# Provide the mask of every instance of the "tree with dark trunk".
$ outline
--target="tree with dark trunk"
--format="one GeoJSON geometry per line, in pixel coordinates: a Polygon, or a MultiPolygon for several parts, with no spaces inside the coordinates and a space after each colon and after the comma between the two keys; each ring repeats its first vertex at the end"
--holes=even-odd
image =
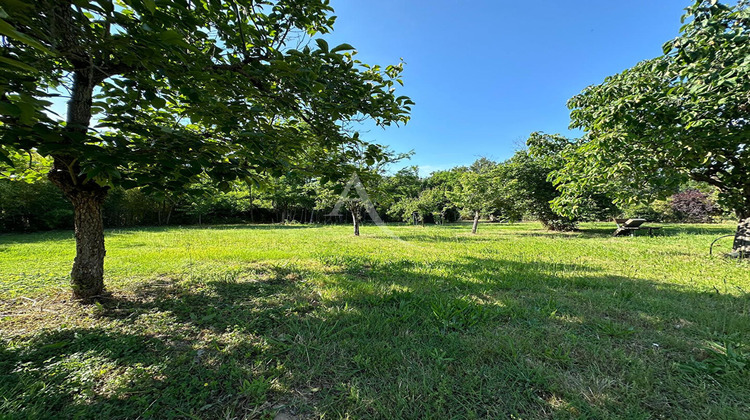
{"type": "Polygon", "coordinates": [[[733,252],[737,257],[744,258],[750,258],[750,217],[745,217],[747,218],[742,219],[738,225],[738,226],[733,245],[733,252]]]}
{"type": "Polygon", "coordinates": [[[361,217],[360,212],[356,210],[352,210],[351,212],[352,216],[354,232],[353,232],[355,236],[359,236],[360,234],[360,227],[361,217]]]}
{"type": "Polygon", "coordinates": [[[383,158],[377,165],[344,165],[351,172],[347,180],[340,178],[336,181],[320,182],[316,184],[315,191],[316,210],[330,211],[329,217],[339,216],[343,206],[352,216],[352,220],[355,236],[359,236],[361,223],[366,212],[377,225],[383,223],[375,208],[376,202],[383,197],[382,182],[385,164],[394,163],[410,155],[408,154],[396,154],[387,150],[383,158]]]}
{"type": "MultiPolygon", "coordinates": [[[[52,154],[53,164],[48,175],[50,181],[61,189],[68,200],[72,203],[74,211],[74,224],[76,244],[76,254],[71,272],[71,284],[74,298],[88,298],[100,295],[104,292],[103,273],[103,266],[105,254],[104,234],[102,215],[102,206],[109,187],[100,185],[87,177],[81,169],[79,160],[74,156],[62,154],[52,154]]],[[[95,78],[93,68],[88,67],[73,71],[73,82],[70,101],[68,102],[67,119],[64,129],[70,139],[73,135],[86,136],[92,115],[93,86],[99,82],[95,78]]]]}
{"type": "Polygon", "coordinates": [[[358,197],[355,198],[344,195],[337,198],[349,212],[351,214],[353,227],[353,232],[354,236],[360,236],[360,228],[364,211],[367,205],[364,200],[369,200],[369,197],[362,198],[358,197]]]}
{"type": "Polygon", "coordinates": [[[331,47],[323,39],[298,43],[333,30],[332,9],[325,0],[223,0],[194,2],[141,0],[119,1],[41,0],[15,3],[0,15],[3,52],[0,83],[0,165],[14,165],[9,157],[24,151],[54,158],[49,177],[73,204],[75,212],[76,259],[70,276],[76,298],[91,298],[103,292],[104,233],[101,214],[102,203],[110,187],[143,187],[145,191],[175,191],[200,179],[211,178],[220,190],[227,190],[234,179],[257,182],[294,171],[325,175],[338,174],[342,155],[331,155],[330,150],[346,150],[346,159],[381,160],[384,151],[341,129],[344,122],[370,116],[380,126],[408,122],[411,100],[394,94],[394,86],[400,83],[401,64],[384,67],[364,65],[353,58],[353,47],[347,44],[331,47]],[[52,118],[50,93],[61,88],[71,92],[65,122],[52,118]]]}
{"type": "Polygon", "coordinates": [[[81,176],[72,176],[69,167],[76,168],[76,164],[70,157],[54,156],[54,162],[49,174],[50,180],[62,190],[64,194],[73,205],[74,211],[74,222],[76,245],[76,255],[71,273],[71,282],[73,294],[76,298],[86,298],[101,295],[104,289],[103,278],[103,265],[105,254],[104,236],[102,214],[102,206],[107,193],[108,187],[103,187],[94,182],[87,182],[81,176]]]}

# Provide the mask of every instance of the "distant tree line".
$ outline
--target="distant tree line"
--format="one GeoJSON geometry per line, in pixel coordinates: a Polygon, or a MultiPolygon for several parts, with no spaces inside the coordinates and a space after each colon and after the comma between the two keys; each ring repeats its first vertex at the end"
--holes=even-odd
{"type": "MultiPolygon", "coordinates": [[[[528,148],[516,152],[510,159],[500,162],[482,158],[470,165],[434,172],[423,178],[417,166],[410,166],[389,174],[382,168],[364,167],[359,170],[361,181],[379,216],[386,222],[415,222],[419,224],[438,224],[454,222],[463,219],[476,221],[509,222],[524,220],[538,220],[551,230],[572,230],[580,221],[607,220],[616,216],[639,217],[661,222],[710,222],[726,213],[717,204],[715,188],[694,181],[658,190],[651,184],[644,184],[640,191],[632,193],[643,200],[616,203],[613,195],[597,192],[577,201],[576,216],[561,216],[550,203],[560,199],[560,193],[549,178],[564,165],[564,149],[574,147],[575,141],[556,135],[533,133],[527,141],[528,148]]],[[[345,179],[328,180],[290,173],[279,177],[269,177],[259,184],[236,182],[223,191],[208,178],[176,191],[136,188],[131,189],[111,188],[103,205],[103,218],[106,227],[238,223],[352,223],[355,217],[365,221],[364,207],[352,204],[360,199],[354,191],[344,198],[345,205],[339,215],[330,214],[340,200],[345,179]]],[[[40,175],[0,179],[0,229],[5,232],[73,228],[73,208],[60,191],[44,175],[48,162],[38,155],[29,171],[38,171],[40,175]]]]}

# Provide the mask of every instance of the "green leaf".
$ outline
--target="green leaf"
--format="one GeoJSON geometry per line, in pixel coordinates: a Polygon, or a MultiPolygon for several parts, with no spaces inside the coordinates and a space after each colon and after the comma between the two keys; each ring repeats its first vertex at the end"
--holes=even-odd
{"type": "Polygon", "coordinates": [[[48,54],[52,55],[54,54],[40,43],[32,38],[22,33],[17,31],[14,27],[7,22],[0,18],[0,34],[16,40],[21,42],[31,47],[41,51],[48,54]]]}
{"type": "Polygon", "coordinates": [[[166,100],[160,97],[155,97],[151,102],[155,109],[161,109],[165,107],[166,105],[166,100]]]}
{"type": "Polygon", "coordinates": [[[14,162],[10,159],[7,153],[4,149],[0,147],[0,161],[5,163],[10,166],[14,166],[14,162]]]}
{"type": "Polygon", "coordinates": [[[144,6],[148,9],[151,14],[152,14],[155,12],[155,8],[156,6],[154,0],[143,0],[143,2],[144,6]]]}
{"type": "Polygon", "coordinates": [[[324,52],[329,52],[329,48],[328,44],[325,40],[318,38],[320,39],[316,39],[316,42],[320,50],[324,52]]]}
{"type": "Polygon", "coordinates": [[[31,66],[19,61],[9,58],[0,56],[0,62],[3,63],[7,64],[32,73],[36,73],[39,71],[38,70],[31,66]]]}
{"type": "Polygon", "coordinates": [[[17,106],[13,104],[8,102],[0,101],[0,114],[8,115],[12,117],[19,117],[21,114],[21,109],[17,106]]]}
{"type": "Polygon", "coordinates": [[[344,43],[335,47],[330,51],[333,53],[335,53],[341,51],[354,50],[355,48],[349,44],[345,43],[344,43]]]}
{"type": "Polygon", "coordinates": [[[177,45],[181,45],[185,44],[182,34],[175,30],[170,29],[163,32],[159,33],[159,38],[164,42],[170,44],[177,45]]]}

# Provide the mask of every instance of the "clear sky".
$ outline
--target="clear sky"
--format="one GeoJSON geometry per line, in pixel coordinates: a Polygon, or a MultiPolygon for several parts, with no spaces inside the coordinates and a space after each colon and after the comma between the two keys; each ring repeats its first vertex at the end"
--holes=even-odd
{"type": "Polygon", "coordinates": [[[411,121],[406,126],[386,129],[368,128],[365,139],[388,145],[400,153],[414,149],[415,153],[408,165],[419,165],[423,176],[434,170],[469,164],[481,156],[497,160],[508,159],[533,130],[576,136],[580,133],[568,131],[569,117],[566,101],[588,85],[601,83],[605,77],[619,72],[643,60],[661,55],[662,44],[678,35],[683,9],[693,2],[686,0],[540,0],[532,1],[488,0],[331,0],[338,18],[332,35],[327,38],[331,44],[350,43],[359,51],[358,58],[368,64],[396,64],[402,56],[406,63],[404,74],[405,87],[399,91],[415,100],[411,121]]]}

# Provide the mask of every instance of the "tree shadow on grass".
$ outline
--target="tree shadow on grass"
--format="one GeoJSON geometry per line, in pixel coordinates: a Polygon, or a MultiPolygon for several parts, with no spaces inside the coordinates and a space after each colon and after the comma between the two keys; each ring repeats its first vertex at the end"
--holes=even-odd
{"type": "Polygon", "coordinates": [[[492,242],[497,241],[497,236],[489,236],[471,235],[470,230],[460,231],[454,231],[454,237],[439,233],[430,234],[429,232],[424,232],[416,231],[420,227],[416,227],[414,231],[406,231],[402,229],[395,233],[396,237],[407,242],[441,243],[461,243],[492,242]]]}
{"type": "MultiPolygon", "coordinates": [[[[708,357],[702,349],[707,341],[732,341],[750,332],[748,295],[734,296],[719,292],[699,292],[688,288],[641,279],[608,275],[586,266],[540,262],[523,262],[491,258],[466,258],[441,269],[440,274],[425,274],[424,268],[404,262],[379,264],[372,261],[344,267],[338,280],[343,293],[338,305],[355,308],[374,343],[386,344],[420,362],[431,381],[439,382],[445,372],[438,368],[443,359],[456,369],[449,388],[463,390],[452,395],[452,410],[432,405],[449,416],[471,413],[489,417],[515,415],[545,416],[560,410],[593,417],[691,414],[701,410],[736,415],[750,402],[741,389],[750,384],[746,377],[735,382],[709,377],[684,376],[678,368],[696,358],[708,357]],[[489,402],[497,393],[521,398],[508,406],[489,402]],[[494,379],[492,384],[471,381],[488,375],[494,379]],[[465,393],[467,389],[490,391],[488,395],[465,393]],[[634,389],[628,388],[645,377],[648,383],[634,389]],[[468,405],[476,411],[464,411],[468,405]],[[693,405],[682,404],[692,399],[693,405]]],[[[382,388],[371,390],[370,397],[397,394],[402,374],[381,383],[382,388]]],[[[353,347],[350,356],[378,361],[378,353],[373,347],[353,347]]],[[[742,368],[730,374],[740,378],[748,372],[742,368]]],[[[392,401],[384,407],[398,407],[399,401],[392,401]]]]}
{"type": "Polygon", "coordinates": [[[271,223],[269,224],[221,224],[197,226],[190,226],[193,228],[216,229],[231,230],[235,229],[242,230],[287,230],[310,229],[323,227],[323,225],[317,224],[289,224],[271,223]]]}
{"type": "Polygon", "coordinates": [[[26,233],[0,233],[0,246],[20,244],[28,244],[44,242],[56,242],[68,240],[72,242],[74,239],[74,234],[73,230],[55,230],[53,231],[26,233]]]}
{"type": "Polygon", "coordinates": [[[171,232],[183,230],[252,230],[256,231],[271,230],[287,230],[310,229],[321,226],[304,224],[294,225],[272,224],[205,224],[203,225],[179,225],[157,226],[149,226],[122,228],[117,228],[105,229],[105,234],[113,236],[136,234],[145,232],[156,233],[171,232]]]}
{"type": "MultiPolygon", "coordinates": [[[[2,340],[0,373],[0,413],[7,413],[9,418],[82,417],[114,418],[155,417],[190,417],[213,418],[237,412],[237,416],[258,415],[271,409],[273,383],[283,379],[274,356],[285,351],[278,336],[283,336],[284,319],[309,312],[317,303],[301,292],[298,273],[277,267],[257,267],[231,277],[201,283],[164,279],[145,285],[132,293],[116,294],[96,305],[81,306],[73,317],[81,322],[44,329],[19,345],[2,340]]],[[[63,318],[69,320],[72,314],[68,313],[63,318]]]]}
{"type": "Polygon", "coordinates": [[[516,261],[491,257],[465,257],[435,268],[408,260],[386,262],[363,259],[340,259],[323,273],[290,266],[255,266],[222,277],[194,282],[168,278],[152,282],[128,294],[116,294],[98,306],[82,308],[77,323],[50,328],[25,341],[3,342],[0,352],[0,411],[12,417],[153,417],[250,418],[279,410],[300,416],[405,418],[434,417],[623,417],[738,416],[749,404],[747,372],[707,375],[683,372],[679,367],[705,355],[699,350],[702,344],[750,333],[747,296],[697,291],[643,279],[623,278],[578,264],[516,261]]]}
{"type": "MultiPolygon", "coordinates": [[[[675,224],[659,224],[649,223],[648,226],[656,226],[662,228],[653,232],[653,237],[666,237],[684,235],[706,235],[717,236],[734,233],[734,229],[730,226],[714,224],[695,225],[675,224]]],[[[611,237],[616,228],[613,222],[612,227],[585,227],[578,230],[583,238],[592,238],[611,237]]],[[[649,237],[648,230],[640,230],[635,233],[635,237],[649,237]]]]}

